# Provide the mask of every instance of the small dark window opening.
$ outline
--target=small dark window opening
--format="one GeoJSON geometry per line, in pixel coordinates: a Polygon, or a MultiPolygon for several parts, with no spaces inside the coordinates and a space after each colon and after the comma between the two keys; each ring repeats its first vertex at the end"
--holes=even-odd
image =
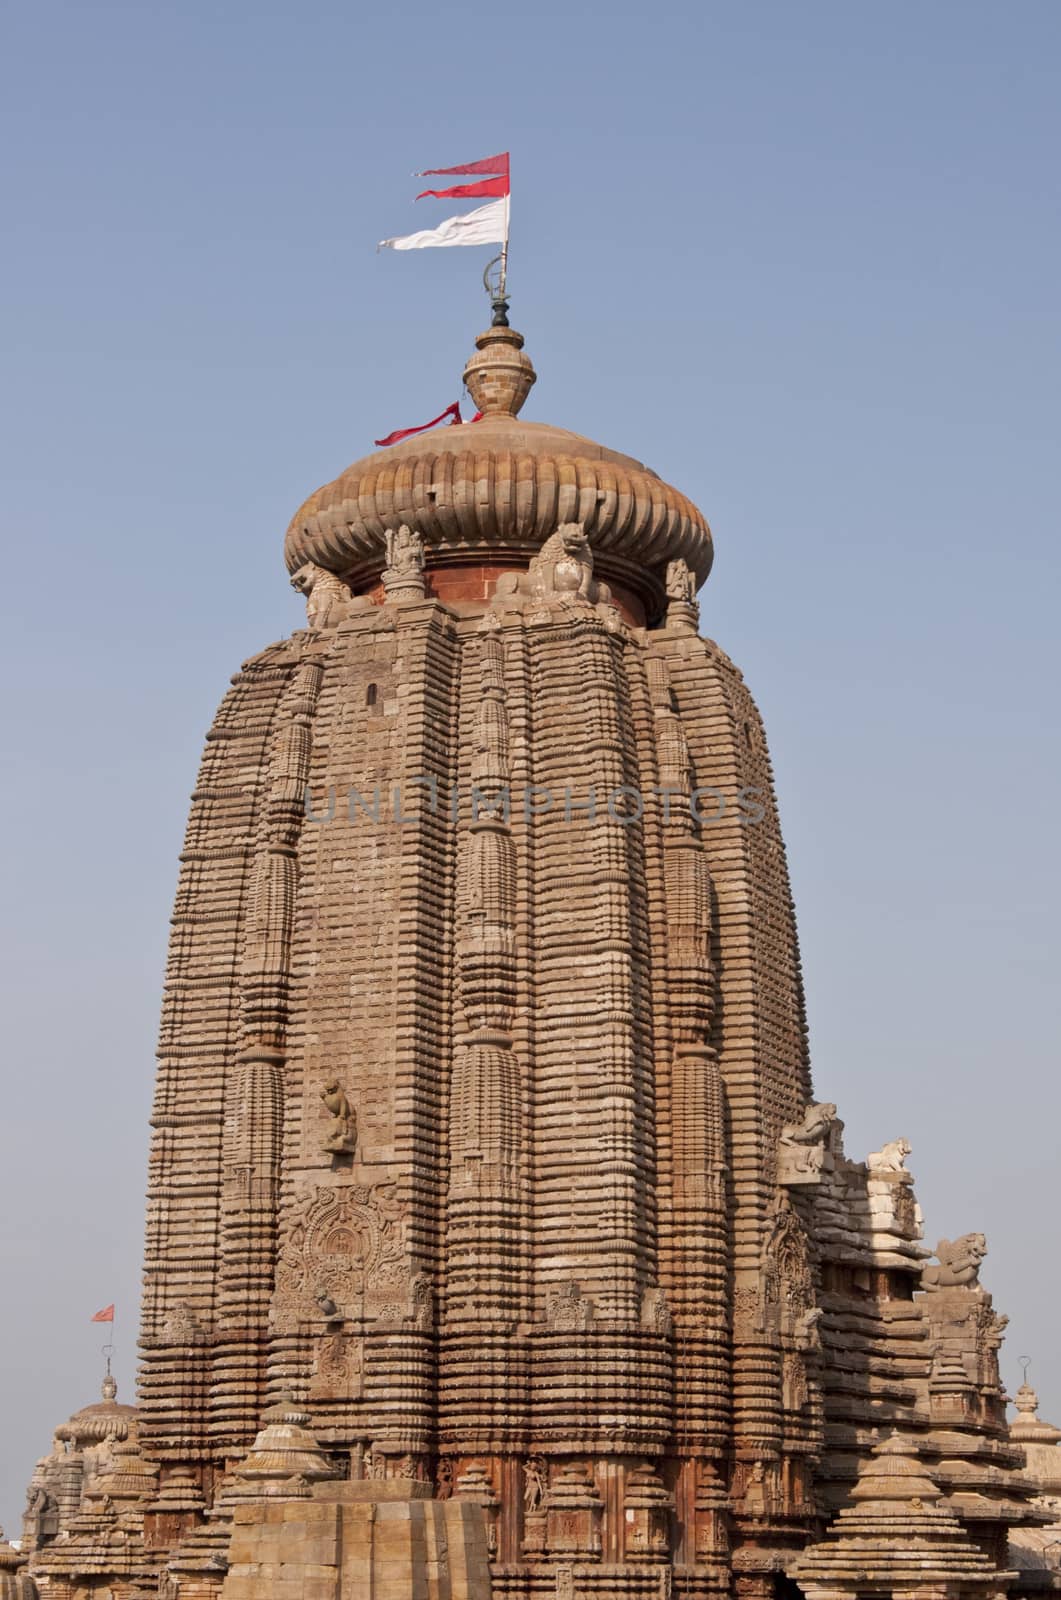
{"type": "Polygon", "coordinates": [[[377,685],[371,682],[366,688],[365,702],[366,706],[374,706],[377,702],[377,685]]]}

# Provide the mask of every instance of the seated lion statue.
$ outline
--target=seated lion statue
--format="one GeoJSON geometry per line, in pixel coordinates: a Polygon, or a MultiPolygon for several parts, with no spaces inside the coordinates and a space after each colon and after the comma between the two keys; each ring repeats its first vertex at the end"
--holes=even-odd
{"type": "Polygon", "coordinates": [[[939,1264],[928,1264],[922,1267],[922,1287],[927,1290],[960,1287],[970,1288],[978,1286],[980,1266],[987,1253],[986,1239],[982,1233],[970,1233],[953,1242],[945,1239],[940,1240],[935,1251],[939,1264]]]}

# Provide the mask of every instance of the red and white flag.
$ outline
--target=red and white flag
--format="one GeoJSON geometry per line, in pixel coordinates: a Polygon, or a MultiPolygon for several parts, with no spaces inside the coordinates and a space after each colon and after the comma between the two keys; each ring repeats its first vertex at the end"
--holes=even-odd
{"type": "Polygon", "coordinates": [[[379,248],[407,249],[488,244],[506,244],[508,236],[510,184],[509,152],[475,162],[442,169],[426,169],[416,176],[474,176],[481,181],[423,191],[416,198],[489,198],[489,203],[469,212],[450,217],[434,228],[380,241],[379,248]]]}
{"type": "Polygon", "coordinates": [[[115,1305],[112,1303],[92,1316],[91,1321],[94,1323],[114,1323],[115,1305]]]}

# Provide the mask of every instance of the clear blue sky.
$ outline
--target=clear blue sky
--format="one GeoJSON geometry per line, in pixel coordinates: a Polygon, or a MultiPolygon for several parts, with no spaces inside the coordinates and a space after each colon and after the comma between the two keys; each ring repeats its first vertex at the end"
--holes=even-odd
{"type": "Polygon", "coordinates": [[[1057,1268],[1058,1008],[1058,338],[1061,9],[1054,0],[870,5],[831,0],[536,6],[95,3],[19,2],[4,9],[0,80],[4,151],[4,621],[4,1080],[0,1181],[1,1521],[14,1529],[29,1471],[57,1423],[96,1394],[100,1363],[92,1311],[118,1300],[119,1379],[131,1397],[152,1053],[176,857],[204,730],[238,662],[301,621],[281,560],[282,531],[299,501],[390,429],[431,416],[459,394],[459,372],[486,315],[479,250],[375,255],[375,240],[447,215],[445,202],[412,203],[414,169],[513,151],[512,310],[541,376],[525,414],[573,427],[642,458],[698,501],[716,531],[717,567],[702,597],[704,626],[742,666],[767,718],[800,917],[818,1095],[840,1102],[852,1155],[908,1134],[930,1242],[976,1228],[989,1234],[985,1281],[1012,1319],[1003,1362],[1011,1388],[1028,1353],[1047,1413],[1061,1422],[1057,1268]]]}

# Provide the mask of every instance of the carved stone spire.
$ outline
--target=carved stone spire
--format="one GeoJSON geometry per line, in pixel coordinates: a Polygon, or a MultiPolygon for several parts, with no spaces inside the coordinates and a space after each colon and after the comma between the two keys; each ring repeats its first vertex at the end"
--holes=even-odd
{"type": "Polygon", "coordinates": [[[523,351],[524,340],[521,334],[506,326],[494,326],[476,337],[477,353],[469,359],[464,372],[464,382],[475,404],[484,417],[514,417],[518,415],[537,377],[531,359],[523,351]]]}

